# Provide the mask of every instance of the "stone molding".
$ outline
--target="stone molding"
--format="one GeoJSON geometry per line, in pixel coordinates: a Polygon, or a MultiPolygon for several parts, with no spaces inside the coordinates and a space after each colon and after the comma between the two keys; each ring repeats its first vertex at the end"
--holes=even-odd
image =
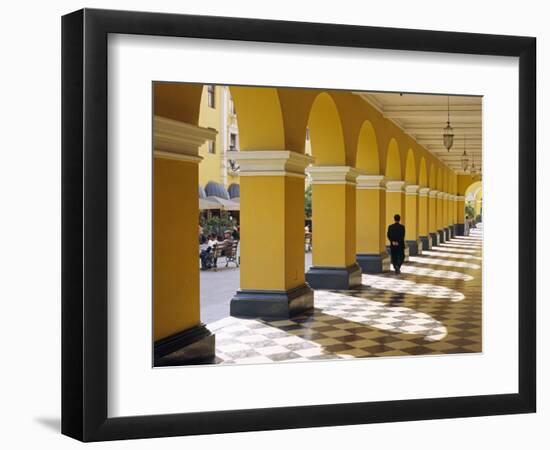
{"type": "Polygon", "coordinates": [[[421,187],[420,189],[419,187],[418,195],[421,197],[427,197],[430,191],[430,189],[425,187],[421,187]]]}
{"type": "Polygon", "coordinates": [[[430,190],[429,193],[429,197],[432,198],[437,198],[439,191],[435,190],[430,190]]]}
{"type": "Polygon", "coordinates": [[[419,187],[418,185],[406,185],[405,188],[406,195],[417,195],[419,187]]]}
{"type": "Polygon", "coordinates": [[[205,128],[179,121],[159,116],[154,116],[153,125],[153,135],[155,156],[162,157],[169,157],[173,159],[199,161],[203,158],[198,157],[199,147],[210,140],[214,140],[217,134],[215,129],[205,128]],[[170,154],[179,156],[170,156],[170,154]],[[190,159],[185,157],[191,157],[190,159]]]}
{"type": "Polygon", "coordinates": [[[381,175],[365,175],[359,174],[356,179],[357,189],[366,190],[385,190],[385,177],[381,175]]]}
{"type": "Polygon", "coordinates": [[[231,159],[239,162],[239,176],[288,176],[305,177],[305,168],[313,162],[313,158],[307,155],[287,150],[273,150],[255,151],[246,151],[232,152],[231,159]]]}
{"type": "Polygon", "coordinates": [[[404,192],[405,185],[405,181],[391,180],[393,181],[387,181],[386,184],[386,192],[404,192]]]}
{"type": "Polygon", "coordinates": [[[355,168],[348,166],[310,166],[306,171],[311,177],[312,184],[325,184],[336,185],[341,184],[356,185],[356,179],[359,173],[355,168]]]}

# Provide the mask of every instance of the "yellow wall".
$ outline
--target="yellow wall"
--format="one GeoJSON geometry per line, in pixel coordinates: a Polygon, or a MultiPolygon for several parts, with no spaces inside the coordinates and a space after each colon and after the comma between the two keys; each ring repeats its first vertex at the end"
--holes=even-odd
{"type": "Polygon", "coordinates": [[[430,233],[434,233],[438,230],[437,223],[437,199],[434,197],[430,196],[428,200],[428,223],[429,231],[430,233]]]}
{"type": "Polygon", "coordinates": [[[305,282],[304,253],[304,178],[280,176],[246,176],[241,178],[241,266],[240,277],[242,289],[285,290],[301,285],[305,282]]]}
{"type": "Polygon", "coordinates": [[[218,130],[215,142],[215,154],[208,153],[208,142],[199,147],[199,154],[203,159],[200,164],[199,171],[199,182],[203,187],[208,181],[222,182],[221,173],[221,162],[223,154],[223,145],[221,129],[221,116],[220,112],[222,99],[221,88],[215,87],[215,108],[208,107],[208,97],[207,88],[203,89],[201,100],[200,109],[199,126],[207,128],[212,128],[218,130]]]}
{"type": "Polygon", "coordinates": [[[418,218],[417,214],[418,202],[418,196],[415,194],[409,194],[405,196],[406,221],[404,222],[406,227],[406,233],[405,240],[418,240],[418,218]]]}
{"type": "Polygon", "coordinates": [[[313,209],[312,213],[313,223],[313,265],[324,267],[348,267],[355,263],[356,253],[356,222],[355,218],[356,198],[356,190],[354,185],[346,184],[313,184],[312,197],[313,209]]]}
{"type": "Polygon", "coordinates": [[[423,196],[419,195],[418,200],[418,236],[428,236],[429,231],[428,228],[428,204],[429,200],[427,196],[423,196]]]}
{"type": "Polygon", "coordinates": [[[385,248],[385,191],[381,189],[358,189],[356,193],[357,210],[356,211],[356,227],[357,233],[356,252],[359,254],[375,254],[383,252],[385,248]]]}
{"type": "Polygon", "coordinates": [[[394,223],[394,214],[400,214],[401,218],[401,223],[404,223],[404,209],[403,194],[400,192],[390,192],[386,191],[386,228],[390,225],[394,223]]]}
{"type": "Polygon", "coordinates": [[[187,329],[200,323],[200,312],[198,245],[198,227],[196,218],[198,217],[198,163],[154,158],[154,177],[153,270],[154,339],[157,340],[187,329]]]}

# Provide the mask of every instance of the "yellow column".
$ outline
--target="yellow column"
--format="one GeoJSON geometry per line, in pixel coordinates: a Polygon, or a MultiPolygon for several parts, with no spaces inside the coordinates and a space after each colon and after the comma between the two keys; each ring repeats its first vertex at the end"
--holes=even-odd
{"type": "Polygon", "coordinates": [[[418,236],[418,193],[419,185],[407,185],[405,188],[405,209],[406,213],[405,218],[406,235],[405,237],[406,243],[409,249],[409,255],[414,256],[422,253],[422,246],[418,236]]]}
{"type": "Polygon", "coordinates": [[[389,257],[386,250],[386,245],[385,190],[384,177],[380,175],[359,175],[356,180],[357,185],[356,198],[356,259],[363,273],[380,273],[389,270],[390,264],[389,257]]]}
{"type": "Polygon", "coordinates": [[[427,250],[431,249],[432,243],[429,234],[429,202],[428,198],[429,188],[425,187],[420,187],[418,194],[418,230],[419,238],[422,244],[422,249],[427,250]]]}
{"type": "Polygon", "coordinates": [[[155,366],[171,365],[211,360],[215,356],[214,337],[200,321],[200,305],[198,227],[199,208],[198,203],[198,166],[201,159],[198,155],[198,147],[207,139],[215,137],[215,131],[156,116],[154,122],[153,197],[153,329],[155,366]]]}
{"type": "Polygon", "coordinates": [[[451,237],[450,226],[449,213],[450,209],[449,204],[449,194],[445,192],[444,195],[443,200],[444,206],[443,211],[444,215],[443,226],[444,231],[446,240],[449,240],[451,237]]]}
{"type": "Polygon", "coordinates": [[[232,156],[240,164],[240,230],[241,234],[240,249],[240,288],[232,300],[230,307],[231,315],[242,317],[290,317],[313,308],[313,292],[305,282],[304,251],[304,170],[311,160],[308,156],[285,150],[275,151],[243,151],[232,156]]]}
{"type": "Polygon", "coordinates": [[[456,210],[457,218],[456,222],[458,226],[457,227],[457,235],[464,236],[466,232],[465,225],[465,196],[457,196],[456,205],[456,210]]]}
{"type": "Polygon", "coordinates": [[[438,192],[437,197],[437,229],[440,238],[440,242],[445,242],[445,234],[443,230],[444,226],[444,216],[443,209],[444,203],[443,199],[445,194],[442,192],[438,192]]]}
{"type": "Polygon", "coordinates": [[[438,190],[430,190],[428,194],[429,195],[428,222],[428,227],[431,240],[432,246],[435,246],[439,244],[439,234],[437,228],[437,200],[438,190]]]}
{"type": "Polygon", "coordinates": [[[361,270],[356,261],[356,181],[357,173],[353,168],[346,166],[312,166],[308,170],[312,180],[312,224],[313,264],[306,274],[306,279],[310,286],[316,289],[347,289],[361,284],[361,270]]]}

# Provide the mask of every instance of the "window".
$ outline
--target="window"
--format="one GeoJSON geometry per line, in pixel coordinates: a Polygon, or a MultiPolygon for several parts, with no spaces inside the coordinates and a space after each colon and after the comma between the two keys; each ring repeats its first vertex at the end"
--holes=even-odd
{"type": "Polygon", "coordinates": [[[212,108],[214,108],[216,107],[215,102],[215,86],[213,85],[209,85],[207,86],[208,98],[208,106],[212,108]]]}
{"type": "Polygon", "coordinates": [[[234,102],[232,98],[231,96],[229,101],[230,103],[230,113],[233,115],[237,114],[236,113],[234,102]]]}
{"type": "Polygon", "coordinates": [[[213,154],[215,154],[216,153],[216,149],[215,142],[214,140],[209,140],[208,143],[208,153],[213,154]]]}
{"type": "Polygon", "coordinates": [[[230,135],[230,145],[229,150],[232,151],[236,151],[237,149],[237,145],[236,138],[237,138],[236,134],[232,133],[230,135]]]}

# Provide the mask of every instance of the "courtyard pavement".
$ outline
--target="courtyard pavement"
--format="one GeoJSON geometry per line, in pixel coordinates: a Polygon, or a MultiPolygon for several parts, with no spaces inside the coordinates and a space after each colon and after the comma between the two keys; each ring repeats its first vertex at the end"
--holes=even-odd
{"type": "MultiPolygon", "coordinates": [[[[360,288],[344,291],[316,290],[314,296],[315,308],[311,313],[287,320],[240,319],[229,316],[229,302],[239,286],[239,269],[221,267],[217,272],[201,272],[201,319],[216,336],[216,363],[225,364],[245,363],[245,364],[356,358],[361,357],[464,353],[476,353],[482,350],[481,337],[482,228],[480,224],[468,237],[457,237],[417,256],[410,257],[410,262],[403,266],[401,276],[391,272],[375,275],[363,274],[360,288]]],[[[311,263],[311,253],[306,255],[306,271],[311,263]]]]}

